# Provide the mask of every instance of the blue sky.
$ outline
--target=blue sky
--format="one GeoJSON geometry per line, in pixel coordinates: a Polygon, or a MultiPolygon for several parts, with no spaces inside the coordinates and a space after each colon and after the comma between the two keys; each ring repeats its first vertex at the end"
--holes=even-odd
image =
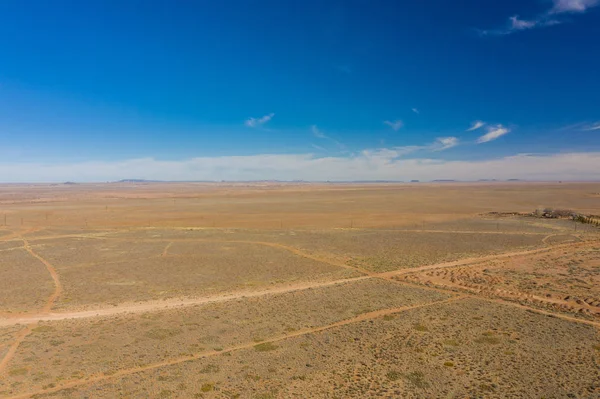
{"type": "Polygon", "coordinates": [[[600,0],[447,1],[429,0],[410,2],[376,1],[96,1],[5,1],[0,2],[0,149],[0,181],[99,181],[133,178],[185,180],[305,179],[309,180],[526,178],[540,180],[563,179],[598,179],[600,167],[600,0]]]}

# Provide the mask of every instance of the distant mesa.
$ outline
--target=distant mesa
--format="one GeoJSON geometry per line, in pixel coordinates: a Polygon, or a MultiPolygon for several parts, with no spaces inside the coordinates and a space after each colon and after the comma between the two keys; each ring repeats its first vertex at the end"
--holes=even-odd
{"type": "Polygon", "coordinates": [[[142,183],[155,182],[159,182],[158,180],[154,180],[136,179],[123,179],[116,182],[119,183],[142,183]]]}
{"type": "Polygon", "coordinates": [[[436,180],[431,181],[433,182],[455,182],[458,180],[446,179],[438,179],[436,180]]]}
{"type": "Polygon", "coordinates": [[[76,185],[79,183],[68,181],[63,183],[65,185],[76,185]]]}
{"type": "Polygon", "coordinates": [[[412,180],[409,182],[414,183],[418,183],[421,181],[419,180],[412,180]]]}
{"type": "Polygon", "coordinates": [[[499,180],[495,179],[480,179],[477,181],[482,182],[495,182],[499,180]]]}
{"type": "Polygon", "coordinates": [[[521,181],[521,179],[518,179],[515,178],[511,179],[507,179],[507,181],[512,182],[517,181],[521,181]]]}

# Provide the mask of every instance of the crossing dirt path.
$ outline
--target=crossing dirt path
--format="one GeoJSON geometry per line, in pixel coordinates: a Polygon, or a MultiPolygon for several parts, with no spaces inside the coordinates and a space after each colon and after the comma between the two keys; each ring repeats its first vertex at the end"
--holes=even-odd
{"type": "MultiPolygon", "coordinates": [[[[19,325],[25,326],[17,335],[0,363],[0,375],[4,372],[18,350],[21,344],[39,322],[100,317],[131,313],[143,313],[196,305],[230,301],[238,299],[265,296],[350,283],[373,278],[383,279],[397,284],[442,292],[452,295],[447,299],[430,303],[380,310],[366,313],[325,326],[302,330],[265,340],[264,342],[275,342],[409,310],[448,303],[466,298],[474,298],[489,302],[498,303],[573,322],[600,327],[600,322],[573,317],[536,308],[510,301],[496,298],[482,297],[474,293],[460,293],[447,289],[426,286],[397,280],[399,276],[439,269],[473,265],[488,261],[569,249],[573,250],[591,245],[598,245],[598,241],[583,241],[552,245],[546,243],[547,239],[557,234],[540,234],[544,247],[469,258],[389,272],[377,273],[328,258],[311,254],[291,246],[267,241],[206,239],[182,238],[159,238],[135,240],[145,242],[167,242],[160,256],[171,256],[167,253],[174,242],[202,242],[256,244],[289,251],[294,255],[359,272],[363,276],[323,282],[311,282],[283,285],[268,289],[249,291],[240,291],[196,298],[175,298],[166,300],[137,303],[125,303],[114,306],[89,310],[52,313],[52,308],[63,292],[61,281],[55,267],[35,251],[35,244],[31,245],[22,232],[9,236],[11,240],[21,240],[26,251],[45,266],[53,281],[55,288],[41,309],[34,314],[13,314],[0,316],[0,327],[19,325]]],[[[27,398],[37,394],[58,392],[62,390],[90,384],[192,360],[250,348],[257,344],[253,342],[227,348],[222,351],[207,351],[191,355],[169,359],[161,362],[119,371],[110,375],[93,375],[83,381],[79,380],[66,381],[54,387],[38,391],[20,394],[11,398],[27,398]]],[[[79,237],[113,240],[131,240],[127,238],[110,236],[105,233],[53,235],[35,237],[35,241],[56,238],[79,237]]],[[[491,234],[503,234],[503,232],[487,232],[491,234]]]]}

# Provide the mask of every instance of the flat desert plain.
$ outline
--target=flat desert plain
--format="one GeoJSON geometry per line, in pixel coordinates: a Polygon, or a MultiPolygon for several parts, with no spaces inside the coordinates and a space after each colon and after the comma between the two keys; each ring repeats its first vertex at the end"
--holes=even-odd
{"type": "Polygon", "coordinates": [[[320,184],[267,182],[263,183],[143,183],[0,185],[0,398],[550,398],[599,398],[600,390],[600,228],[568,219],[546,219],[527,215],[538,208],[570,209],[585,215],[600,215],[600,183],[554,183],[320,184]]]}

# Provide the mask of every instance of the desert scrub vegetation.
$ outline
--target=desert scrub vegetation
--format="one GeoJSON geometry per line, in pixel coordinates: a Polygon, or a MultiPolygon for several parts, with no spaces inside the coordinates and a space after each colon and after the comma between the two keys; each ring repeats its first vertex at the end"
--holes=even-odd
{"type": "Polygon", "coordinates": [[[429,383],[426,381],[424,373],[420,371],[414,371],[403,375],[404,379],[415,387],[420,388],[425,388],[429,387],[429,383]]]}
{"type": "Polygon", "coordinates": [[[214,390],[214,384],[212,383],[204,383],[201,387],[200,389],[201,391],[207,393],[205,392],[210,392],[214,390]]]}
{"type": "Polygon", "coordinates": [[[481,337],[476,338],[473,342],[480,344],[489,344],[493,345],[500,344],[501,341],[499,337],[495,336],[492,332],[484,332],[481,337]]]}
{"type": "Polygon", "coordinates": [[[399,371],[393,370],[389,371],[386,374],[387,379],[391,381],[395,381],[401,378],[402,374],[399,371]]]}
{"type": "Polygon", "coordinates": [[[156,328],[147,331],[144,335],[149,338],[159,340],[164,340],[171,337],[181,334],[182,331],[178,329],[156,328]]]}
{"type": "Polygon", "coordinates": [[[272,351],[277,349],[279,347],[278,346],[270,342],[263,342],[265,343],[261,343],[254,346],[255,351],[262,352],[272,351]]]}
{"type": "Polygon", "coordinates": [[[24,368],[14,368],[9,370],[8,374],[11,376],[22,376],[28,374],[29,370],[27,368],[23,367],[24,368]]]}

